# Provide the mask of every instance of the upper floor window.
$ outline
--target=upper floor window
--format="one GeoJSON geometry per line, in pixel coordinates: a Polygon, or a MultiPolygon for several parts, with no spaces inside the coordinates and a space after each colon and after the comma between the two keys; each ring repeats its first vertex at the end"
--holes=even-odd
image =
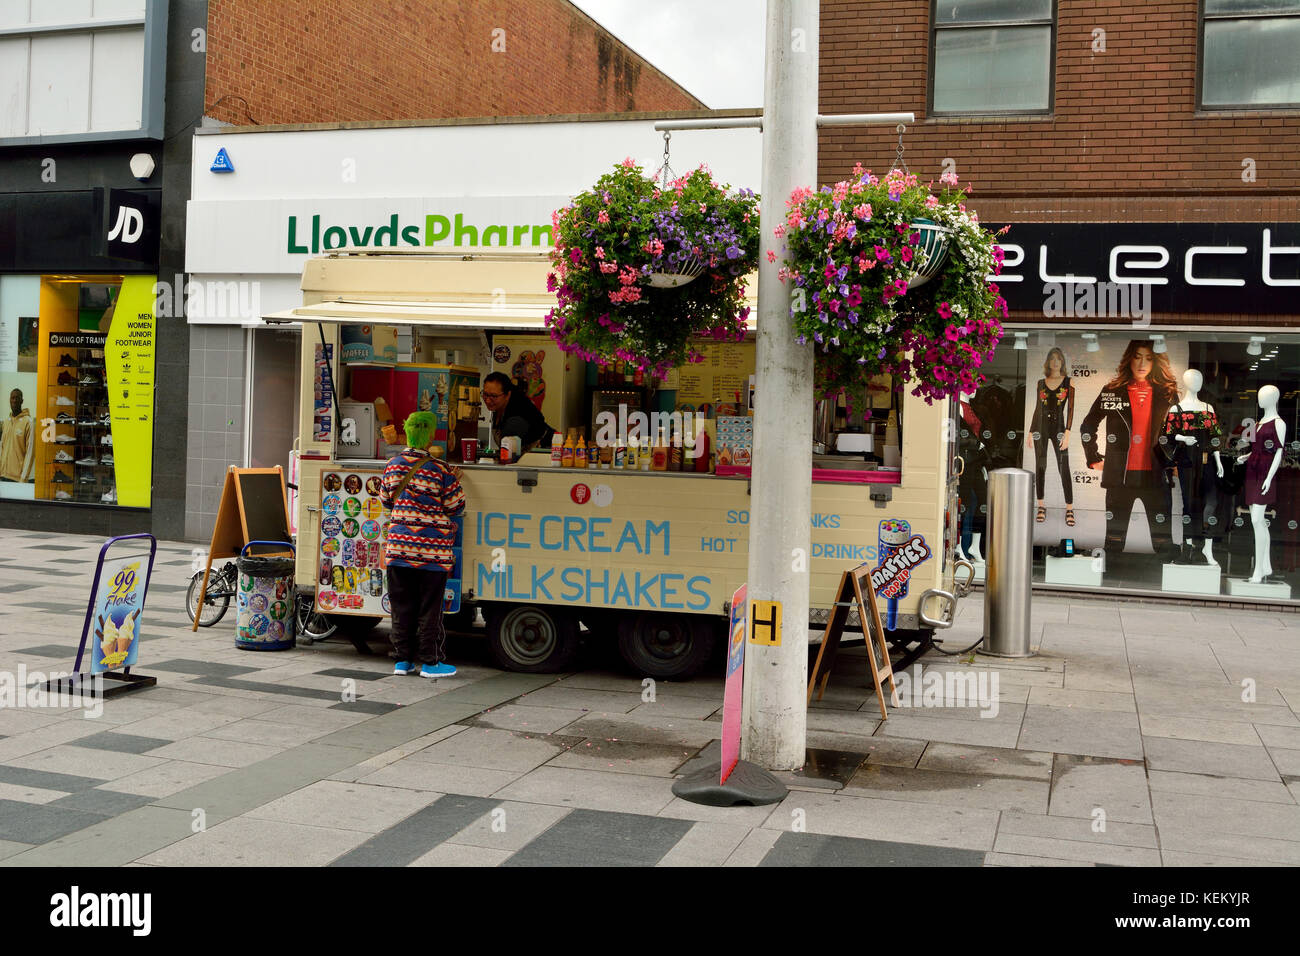
{"type": "Polygon", "coordinates": [[[930,113],[1029,113],[1050,111],[1052,105],[1055,16],[1055,0],[933,0],[930,113]]]}
{"type": "Polygon", "coordinates": [[[1203,0],[1203,13],[1201,21],[1201,70],[1200,105],[1206,109],[1289,107],[1300,105],[1300,0],[1203,0]]]}

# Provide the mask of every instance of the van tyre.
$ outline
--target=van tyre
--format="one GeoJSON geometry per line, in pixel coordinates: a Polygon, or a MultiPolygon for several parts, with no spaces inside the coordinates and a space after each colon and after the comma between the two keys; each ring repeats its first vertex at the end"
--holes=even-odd
{"type": "Polygon", "coordinates": [[[526,673],[553,673],[565,670],[573,660],[579,647],[579,642],[575,618],[567,610],[548,606],[497,604],[483,604],[490,652],[497,665],[507,670],[526,673]]]}
{"type": "Polygon", "coordinates": [[[695,675],[708,661],[714,645],[717,626],[714,620],[694,615],[632,612],[624,615],[619,624],[619,647],[624,660],[639,675],[658,679],[685,680],[695,675]]]}

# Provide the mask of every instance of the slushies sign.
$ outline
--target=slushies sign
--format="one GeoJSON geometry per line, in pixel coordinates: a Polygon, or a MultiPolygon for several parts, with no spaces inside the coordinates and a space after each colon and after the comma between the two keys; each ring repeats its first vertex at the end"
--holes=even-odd
{"type": "Polygon", "coordinates": [[[288,254],[313,254],[346,247],[395,247],[402,246],[425,247],[440,243],[470,247],[522,247],[550,248],[552,241],[552,227],[549,223],[511,224],[467,222],[464,212],[456,212],[450,215],[425,214],[422,221],[411,222],[394,213],[385,221],[341,224],[325,221],[319,213],[308,217],[288,216],[286,226],[288,254]]]}

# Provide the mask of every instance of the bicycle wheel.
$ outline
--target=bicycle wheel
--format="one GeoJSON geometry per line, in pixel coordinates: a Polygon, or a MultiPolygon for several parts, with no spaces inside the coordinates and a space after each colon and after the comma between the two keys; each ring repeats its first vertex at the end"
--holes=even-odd
{"type": "Polygon", "coordinates": [[[325,639],[335,633],[336,625],[328,616],[315,610],[315,603],[314,596],[310,593],[298,594],[296,605],[296,621],[298,633],[304,636],[308,642],[325,639]]]}
{"type": "MultiPolygon", "coordinates": [[[[230,589],[220,574],[213,574],[209,576],[208,591],[204,599],[202,612],[198,619],[199,626],[211,627],[223,618],[230,604],[230,589]]],[[[186,595],[186,609],[191,622],[195,620],[204,574],[201,570],[192,576],[186,595]]]]}

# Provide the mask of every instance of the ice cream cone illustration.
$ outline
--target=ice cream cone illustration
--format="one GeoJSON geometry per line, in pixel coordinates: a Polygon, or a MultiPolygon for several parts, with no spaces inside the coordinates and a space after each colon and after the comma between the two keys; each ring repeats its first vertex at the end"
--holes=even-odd
{"type": "Polygon", "coordinates": [[[126,617],[118,628],[117,632],[116,651],[123,654],[128,652],[135,635],[134,628],[134,618],[137,612],[132,610],[126,617]]]}
{"type": "Polygon", "coordinates": [[[116,626],[110,618],[106,620],[102,617],[100,618],[101,628],[99,633],[102,656],[106,657],[115,652],[118,635],[118,631],[116,626]]]}

